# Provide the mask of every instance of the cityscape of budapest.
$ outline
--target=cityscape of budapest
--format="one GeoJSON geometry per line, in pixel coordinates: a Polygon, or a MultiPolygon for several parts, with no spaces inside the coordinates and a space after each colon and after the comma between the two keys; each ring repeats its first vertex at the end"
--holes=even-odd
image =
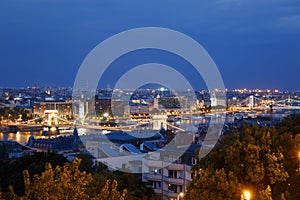
{"type": "Polygon", "coordinates": [[[273,200],[300,200],[300,2],[293,0],[248,1],[244,0],[180,1],[144,1],[132,0],[124,1],[42,0],[1,0],[0,5],[0,194],[0,199],[27,200],[32,199],[155,200],[273,200]]]}

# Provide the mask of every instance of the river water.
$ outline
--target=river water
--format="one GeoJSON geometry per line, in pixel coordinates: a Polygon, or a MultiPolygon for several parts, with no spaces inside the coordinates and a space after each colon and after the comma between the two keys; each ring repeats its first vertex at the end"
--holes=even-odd
{"type": "MultiPolygon", "coordinates": [[[[43,136],[42,135],[42,131],[26,132],[19,132],[19,131],[16,133],[6,133],[0,132],[0,140],[9,141],[15,141],[21,144],[22,145],[26,145],[30,136],[34,136],[35,139],[42,138],[48,138],[49,136],[43,136]]],[[[60,131],[60,135],[57,135],[60,136],[68,135],[72,134],[73,130],[70,130],[66,131],[60,131]]],[[[55,136],[51,136],[49,137],[57,137],[55,136]]]]}
{"type": "MultiPolygon", "coordinates": [[[[0,140],[9,141],[15,141],[21,144],[22,145],[26,145],[30,136],[34,136],[35,139],[42,138],[48,138],[49,136],[43,136],[42,135],[42,131],[33,131],[29,132],[24,132],[10,133],[6,133],[0,132],[0,140]]],[[[295,113],[296,114],[300,114],[300,110],[294,110],[292,111],[286,111],[280,112],[280,111],[273,114],[272,118],[275,119],[283,119],[283,117],[287,116],[287,115],[295,113]]],[[[101,131],[97,131],[84,128],[78,128],[78,134],[81,135],[87,135],[91,133],[95,133],[96,132],[101,133],[101,131]]],[[[59,135],[58,136],[62,136],[69,135],[73,133],[73,130],[61,130],[59,135]]],[[[233,120],[233,117],[227,116],[226,119],[227,122],[233,120]]],[[[261,116],[270,116],[270,114],[261,114],[261,116]]],[[[202,121],[200,120],[196,122],[198,123],[202,121]]],[[[56,136],[51,136],[49,137],[58,137],[56,136]]]]}

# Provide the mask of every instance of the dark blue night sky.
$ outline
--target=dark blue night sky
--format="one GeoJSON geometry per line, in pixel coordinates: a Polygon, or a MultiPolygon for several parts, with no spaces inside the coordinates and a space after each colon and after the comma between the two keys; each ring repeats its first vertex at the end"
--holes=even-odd
{"type": "MultiPolygon", "coordinates": [[[[78,69],[86,56],[97,44],[109,37],[124,30],[140,27],[153,26],[169,28],[182,32],[196,40],[206,49],[217,65],[223,77],[225,86],[230,89],[234,88],[299,90],[300,84],[300,2],[296,0],[272,0],[268,1],[254,0],[250,1],[236,0],[203,0],[180,1],[170,0],[153,0],[149,1],[135,0],[80,0],[0,0],[0,87],[53,86],[72,86],[78,69]]],[[[169,65],[173,65],[176,60],[161,57],[163,63],[170,61],[169,65]]],[[[138,56],[131,59],[143,59],[143,56],[138,56]]]]}

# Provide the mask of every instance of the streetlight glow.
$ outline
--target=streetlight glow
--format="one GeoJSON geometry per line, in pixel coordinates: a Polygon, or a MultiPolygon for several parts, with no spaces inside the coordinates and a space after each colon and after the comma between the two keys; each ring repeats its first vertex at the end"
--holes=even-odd
{"type": "Polygon", "coordinates": [[[251,193],[247,190],[245,190],[242,195],[242,199],[245,200],[250,200],[251,196],[251,193]]]}
{"type": "Polygon", "coordinates": [[[183,199],[184,197],[184,192],[180,192],[177,197],[177,200],[183,199]]]}

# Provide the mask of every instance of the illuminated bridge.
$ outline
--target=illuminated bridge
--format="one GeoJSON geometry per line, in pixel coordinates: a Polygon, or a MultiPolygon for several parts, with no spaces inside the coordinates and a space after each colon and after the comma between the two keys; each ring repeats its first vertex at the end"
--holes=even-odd
{"type": "Polygon", "coordinates": [[[250,96],[244,99],[238,100],[233,104],[229,105],[230,109],[235,110],[246,110],[244,109],[251,110],[264,110],[268,109],[277,110],[284,110],[282,109],[290,110],[294,109],[298,110],[299,109],[300,111],[300,100],[296,99],[293,99],[289,97],[285,99],[273,100],[275,99],[265,99],[259,98],[253,95],[250,95],[250,96]]]}

